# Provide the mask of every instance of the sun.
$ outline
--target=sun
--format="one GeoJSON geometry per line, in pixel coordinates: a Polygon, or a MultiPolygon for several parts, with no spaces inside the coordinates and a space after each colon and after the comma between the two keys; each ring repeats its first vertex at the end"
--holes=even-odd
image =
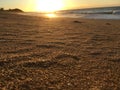
{"type": "Polygon", "coordinates": [[[37,0],[36,5],[36,7],[37,11],[46,12],[52,12],[60,10],[63,8],[63,4],[62,0],[37,0]]]}

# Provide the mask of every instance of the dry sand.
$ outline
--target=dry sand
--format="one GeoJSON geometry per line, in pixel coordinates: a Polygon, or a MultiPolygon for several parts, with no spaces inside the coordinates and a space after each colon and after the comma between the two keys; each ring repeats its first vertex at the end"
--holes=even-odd
{"type": "Polygon", "coordinates": [[[120,90],[120,20],[92,20],[65,18],[46,18],[26,16],[12,14],[4,13],[0,13],[0,90],[120,90]]]}

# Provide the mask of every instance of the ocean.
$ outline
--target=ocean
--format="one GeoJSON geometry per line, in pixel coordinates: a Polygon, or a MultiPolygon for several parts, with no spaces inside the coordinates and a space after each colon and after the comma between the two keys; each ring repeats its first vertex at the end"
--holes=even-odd
{"type": "Polygon", "coordinates": [[[57,18],[62,17],[75,18],[79,18],[94,19],[113,19],[120,20],[120,6],[115,6],[117,7],[108,7],[94,8],[81,9],[67,10],[63,10],[52,13],[42,13],[38,12],[40,13],[36,12],[29,12],[23,14],[25,15],[40,16],[53,17],[59,17],[57,18]]]}

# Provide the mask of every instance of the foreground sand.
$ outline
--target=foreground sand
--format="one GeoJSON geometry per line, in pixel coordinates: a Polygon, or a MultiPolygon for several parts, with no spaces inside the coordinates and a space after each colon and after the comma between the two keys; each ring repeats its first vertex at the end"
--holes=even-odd
{"type": "Polygon", "coordinates": [[[11,14],[7,14],[0,13],[0,90],[120,90],[120,20],[84,20],[80,19],[58,18],[45,18],[35,17],[23,16],[11,14]]]}

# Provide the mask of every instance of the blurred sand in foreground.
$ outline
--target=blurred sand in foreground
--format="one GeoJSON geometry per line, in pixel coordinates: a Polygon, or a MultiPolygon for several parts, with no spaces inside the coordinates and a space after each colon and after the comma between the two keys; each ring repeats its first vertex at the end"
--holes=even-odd
{"type": "Polygon", "coordinates": [[[0,13],[0,90],[120,90],[120,20],[98,20],[86,19],[58,18],[46,18],[26,16],[12,14],[4,13],[0,13]]]}

